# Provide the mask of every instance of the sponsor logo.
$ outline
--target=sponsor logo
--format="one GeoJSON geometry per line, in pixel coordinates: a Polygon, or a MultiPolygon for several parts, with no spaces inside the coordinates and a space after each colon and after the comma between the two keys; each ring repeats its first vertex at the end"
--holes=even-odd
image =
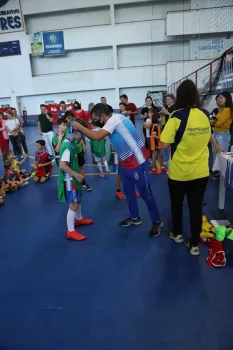
{"type": "Polygon", "coordinates": [[[50,35],[50,37],[49,38],[51,43],[55,44],[57,40],[57,39],[56,35],[50,35]]]}

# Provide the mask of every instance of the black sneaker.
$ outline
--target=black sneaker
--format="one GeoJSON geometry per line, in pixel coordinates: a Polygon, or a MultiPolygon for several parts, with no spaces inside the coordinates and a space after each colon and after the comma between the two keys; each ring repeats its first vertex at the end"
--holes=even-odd
{"type": "Polygon", "coordinates": [[[190,254],[194,256],[198,256],[200,255],[200,251],[198,246],[195,247],[191,245],[190,241],[186,241],[185,243],[189,250],[190,254]]]}
{"type": "Polygon", "coordinates": [[[136,226],[141,224],[142,222],[141,218],[139,217],[135,219],[129,218],[123,221],[119,224],[122,227],[128,227],[134,225],[136,226]]]}
{"type": "Polygon", "coordinates": [[[152,227],[149,233],[149,236],[153,238],[154,237],[158,237],[156,236],[160,235],[163,224],[163,222],[162,221],[158,221],[158,222],[152,224],[152,227]]]}
{"type": "Polygon", "coordinates": [[[91,191],[92,189],[88,184],[84,184],[83,186],[82,184],[82,189],[85,191],[91,191]]]}

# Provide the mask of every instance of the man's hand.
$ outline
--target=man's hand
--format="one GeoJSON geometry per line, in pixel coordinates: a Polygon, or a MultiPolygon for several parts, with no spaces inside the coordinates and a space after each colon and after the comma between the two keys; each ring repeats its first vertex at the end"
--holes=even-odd
{"type": "Polygon", "coordinates": [[[73,128],[76,130],[80,130],[80,125],[82,128],[82,125],[78,122],[74,120],[73,123],[73,128]]]}
{"type": "Polygon", "coordinates": [[[73,176],[80,182],[81,182],[85,179],[84,178],[81,174],[75,173],[77,174],[73,176]]]}
{"type": "Polygon", "coordinates": [[[132,114],[132,111],[126,111],[130,114],[132,114]]]}

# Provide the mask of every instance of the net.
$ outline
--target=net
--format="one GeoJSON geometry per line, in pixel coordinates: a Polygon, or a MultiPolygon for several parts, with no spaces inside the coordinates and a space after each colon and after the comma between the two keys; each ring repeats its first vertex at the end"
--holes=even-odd
{"type": "Polygon", "coordinates": [[[165,105],[165,101],[167,92],[162,90],[160,91],[148,91],[147,93],[147,97],[151,97],[155,106],[161,106],[165,105]]]}

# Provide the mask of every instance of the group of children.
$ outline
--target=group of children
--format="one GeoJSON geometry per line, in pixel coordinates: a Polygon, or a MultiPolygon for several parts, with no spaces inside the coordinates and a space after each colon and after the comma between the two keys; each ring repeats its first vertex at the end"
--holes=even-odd
{"type": "Polygon", "coordinates": [[[4,205],[4,196],[11,193],[15,192],[24,186],[29,184],[28,183],[29,178],[33,176],[34,182],[36,183],[40,182],[41,183],[46,183],[51,176],[52,172],[52,168],[53,162],[51,158],[45,148],[45,141],[43,140],[36,141],[36,146],[35,161],[31,165],[31,172],[29,172],[25,169],[21,169],[21,165],[27,160],[28,156],[27,153],[21,161],[16,158],[13,152],[9,150],[3,154],[3,160],[5,172],[0,186],[0,205],[4,205]]]}

